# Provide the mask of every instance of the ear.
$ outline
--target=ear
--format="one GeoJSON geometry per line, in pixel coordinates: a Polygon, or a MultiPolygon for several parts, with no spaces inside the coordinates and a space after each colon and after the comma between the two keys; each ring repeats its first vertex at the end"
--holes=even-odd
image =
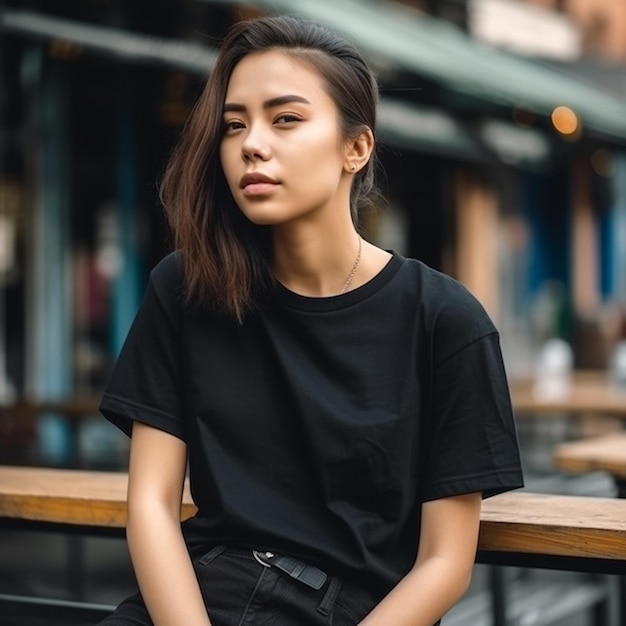
{"type": "Polygon", "coordinates": [[[371,157],[374,147],[374,139],[373,134],[370,128],[365,128],[358,136],[346,142],[346,146],[344,168],[349,174],[355,174],[365,166],[371,157]]]}

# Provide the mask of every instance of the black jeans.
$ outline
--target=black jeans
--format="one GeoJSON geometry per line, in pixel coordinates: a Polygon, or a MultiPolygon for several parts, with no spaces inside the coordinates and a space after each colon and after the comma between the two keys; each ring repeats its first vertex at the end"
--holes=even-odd
{"type": "MultiPolygon", "coordinates": [[[[218,546],[193,562],[202,591],[206,607],[213,626],[353,626],[361,621],[381,599],[367,591],[335,576],[328,575],[320,588],[316,589],[272,565],[272,559],[255,558],[253,550],[218,546]]],[[[136,594],[123,601],[113,614],[101,622],[101,626],[153,626],[140,595],[136,594]]],[[[296,566],[294,574],[302,568],[296,566]]]]}

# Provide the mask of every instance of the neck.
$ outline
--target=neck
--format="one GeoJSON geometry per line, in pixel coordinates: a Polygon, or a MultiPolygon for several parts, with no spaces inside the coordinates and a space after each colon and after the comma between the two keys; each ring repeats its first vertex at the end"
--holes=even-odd
{"type": "Polygon", "coordinates": [[[301,233],[296,237],[292,236],[287,239],[278,235],[274,237],[273,268],[276,279],[289,289],[302,295],[317,297],[325,297],[338,295],[350,289],[358,272],[361,256],[362,240],[351,223],[350,228],[341,233],[301,233]]]}

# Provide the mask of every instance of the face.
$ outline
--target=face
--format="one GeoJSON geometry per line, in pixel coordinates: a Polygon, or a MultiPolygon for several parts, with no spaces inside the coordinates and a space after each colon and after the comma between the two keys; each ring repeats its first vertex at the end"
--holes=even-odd
{"type": "Polygon", "coordinates": [[[237,64],[230,78],[224,104],[224,131],[220,149],[220,157],[223,171],[231,192],[241,211],[255,224],[276,225],[299,219],[320,219],[343,209],[349,212],[349,183],[344,173],[346,164],[346,148],[340,132],[338,111],[334,102],[324,89],[321,77],[313,67],[294,59],[280,51],[265,51],[248,55],[237,64]]]}

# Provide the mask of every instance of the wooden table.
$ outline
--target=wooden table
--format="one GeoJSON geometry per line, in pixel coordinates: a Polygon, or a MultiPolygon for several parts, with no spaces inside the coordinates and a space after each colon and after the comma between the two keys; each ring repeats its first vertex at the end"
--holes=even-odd
{"type": "MultiPolygon", "coordinates": [[[[598,498],[530,493],[521,491],[499,495],[484,501],[482,508],[477,562],[497,566],[489,568],[489,580],[492,602],[492,626],[505,626],[509,623],[507,619],[507,594],[500,567],[543,568],[601,574],[625,574],[624,532],[626,528],[625,511],[621,501],[610,498],[598,498]]],[[[609,612],[607,599],[594,606],[592,622],[595,626],[603,626],[607,623],[609,612]]]]}
{"type": "Polygon", "coordinates": [[[541,567],[585,572],[590,571],[614,574],[626,574],[626,501],[610,498],[529,493],[520,491],[495,496],[483,502],[481,514],[478,561],[527,567],[541,567]]]}
{"type": "MultiPolygon", "coordinates": [[[[626,433],[614,433],[609,435],[576,441],[561,443],[554,448],[553,461],[555,468],[565,472],[582,474],[598,471],[603,471],[611,474],[617,489],[617,497],[626,502],[626,433]]],[[[620,581],[620,624],[626,625],[626,577],[622,577],[620,581]]]]}
{"type": "Polygon", "coordinates": [[[626,433],[616,432],[605,436],[558,444],[554,449],[553,460],[555,468],[567,472],[580,474],[601,471],[609,473],[613,478],[620,498],[626,498],[626,433]]]}
{"type": "Polygon", "coordinates": [[[535,416],[561,414],[596,414],[626,419],[626,393],[619,393],[611,387],[607,373],[603,371],[587,371],[575,370],[572,374],[570,390],[563,396],[556,398],[543,398],[534,393],[534,379],[510,380],[510,389],[513,408],[516,415],[535,416]]]}
{"type": "MultiPolygon", "coordinates": [[[[573,370],[571,377],[571,384],[567,393],[560,397],[554,398],[542,397],[535,392],[535,381],[530,379],[522,380],[512,380],[510,384],[512,404],[516,417],[536,418],[565,415],[569,417],[602,416],[626,420],[626,393],[619,392],[611,386],[608,371],[582,370],[573,370]]],[[[620,443],[618,439],[607,447],[606,441],[603,437],[601,444],[584,441],[558,444],[553,451],[553,463],[556,469],[582,473],[604,469],[613,475],[620,496],[626,496],[626,478],[615,472],[615,465],[620,454],[620,443]]],[[[621,588],[620,625],[626,626],[626,578],[621,578],[620,583],[621,588]]],[[[626,450],[626,441],[623,446],[622,450],[626,450]]]]}

